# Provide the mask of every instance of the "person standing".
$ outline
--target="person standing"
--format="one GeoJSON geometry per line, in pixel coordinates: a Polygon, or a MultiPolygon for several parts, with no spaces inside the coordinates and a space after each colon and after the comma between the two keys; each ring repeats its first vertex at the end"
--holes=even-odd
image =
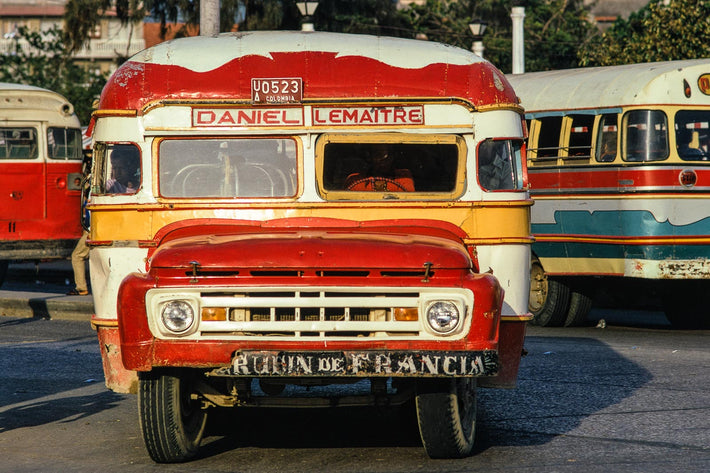
{"type": "Polygon", "coordinates": [[[74,277],[75,288],[67,293],[67,295],[89,295],[86,274],[85,263],[89,256],[89,248],[86,243],[89,233],[86,229],[84,229],[80,238],[71,255],[71,259],[74,277]]]}

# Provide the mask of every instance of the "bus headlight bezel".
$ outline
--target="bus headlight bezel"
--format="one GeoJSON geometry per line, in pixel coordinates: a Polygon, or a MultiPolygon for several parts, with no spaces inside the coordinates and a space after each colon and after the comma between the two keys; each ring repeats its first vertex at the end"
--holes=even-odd
{"type": "Polygon", "coordinates": [[[448,336],[459,333],[463,328],[466,317],[466,305],[463,300],[451,299],[434,299],[426,302],[423,313],[427,329],[436,335],[441,336],[448,336]]]}
{"type": "Polygon", "coordinates": [[[161,303],[159,310],[161,325],[166,333],[173,335],[185,335],[190,334],[197,325],[196,320],[197,308],[193,300],[187,299],[171,299],[161,303]]]}

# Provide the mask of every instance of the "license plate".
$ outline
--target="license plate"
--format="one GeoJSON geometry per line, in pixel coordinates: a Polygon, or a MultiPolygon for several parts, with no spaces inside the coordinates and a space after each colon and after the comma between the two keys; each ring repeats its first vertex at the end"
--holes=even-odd
{"type": "Polygon", "coordinates": [[[322,377],[368,377],[372,376],[395,377],[458,377],[491,376],[496,374],[498,369],[498,359],[496,351],[474,351],[458,352],[436,351],[432,352],[386,351],[298,352],[253,351],[245,351],[236,353],[228,376],[270,377],[307,376],[322,377]]]}

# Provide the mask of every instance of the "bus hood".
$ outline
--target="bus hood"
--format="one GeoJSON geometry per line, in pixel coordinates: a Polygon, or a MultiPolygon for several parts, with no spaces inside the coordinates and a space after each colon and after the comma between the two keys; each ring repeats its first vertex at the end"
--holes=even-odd
{"type": "Polygon", "coordinates": [[[235,269],[243,268],[275,270],[280,268],[287,269],[314,268],[321,269],[412,269],[421,270],[428,262],[435,269],[468,269],[472,267],[471,260],[462,242],[439,236],[366,232],[350,232],[308,229],[300,231],[198,235],[186,236],[166,241],[156,249],[149,261],[149,268],[193,269],[197,266],[200,270],[235,269]]]}

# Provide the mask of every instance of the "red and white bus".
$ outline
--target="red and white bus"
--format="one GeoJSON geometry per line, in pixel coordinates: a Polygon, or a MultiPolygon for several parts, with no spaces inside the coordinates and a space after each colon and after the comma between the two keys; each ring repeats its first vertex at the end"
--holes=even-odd
{"type": "Polygon", "coordinates": [[[471,453],[475,433],[476,386],[515,387],[528,313],[531,208],[523,158],[523,116],[512,89],[499,70],[471,52],[431,42],[314,32],[255,32],[174,40],[146,50],[122,65],[108,81],[94,115],[94,157],[91,210],[91,275],[96,311],[92,322],[98,331],[108,387],[119,392],[138,392],[139,417],[147,450],[156,462],[184,461],[196,455],[211,407],[395,405],[415,400],[423,444],[431,457],[459,457],[471,453]]]}
{"type": "Polygon", "coordinates": [[[72,105],[62,96],[46,89],[18,84],[0,83],[0,177],[0,277],[0,285],[4,278],[9,260],[43,260],[69,257],[81,234],[80,215],[80,199],[82,155],[82,141],[80,125],[72,105]]]}

